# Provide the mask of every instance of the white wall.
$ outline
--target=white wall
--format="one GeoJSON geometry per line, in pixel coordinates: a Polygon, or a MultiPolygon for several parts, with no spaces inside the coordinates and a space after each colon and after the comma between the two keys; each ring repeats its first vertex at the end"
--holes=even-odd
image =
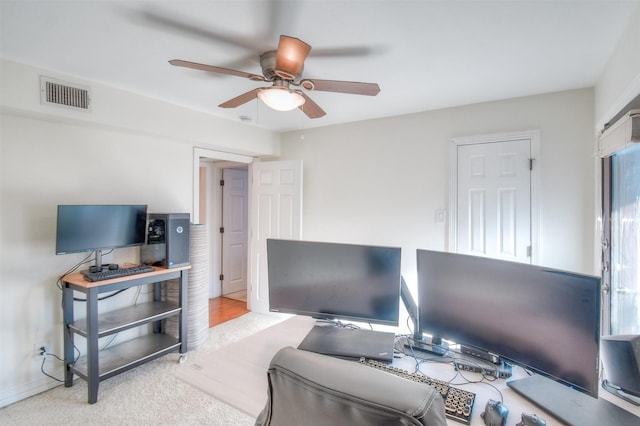
{"type": "MultiPolygon", "coordinates": [[[[0,407],[47,389],[57,384],[40,373],[41,358],[36,355],[36,348],[46,343],[50,352],[62,355],[62,325],[61,292],[56,284],[57,277],[83,258],[83,254],[55,256],[56,209],[58,204],[124,203],[148,204],[150,212],[191,212],[193,204],[193,155],[195,146],[254,156],[274,155],[278,150],[279,134],[224,120],[90,82],[93,90],[93,108],[91,112],[68,112],[60,108],[41,106],[39,102],[39,74],[50,72],[2,60],[0,128],[0,338],[0,407]]],[[[138,261],[138,248],[117,250],[104,258],[105,262],[138,261]]],[[[135,296],[133,289],[100,304],[100,309],[108,310],[131,303],[135,296]]],[[[63,377],[63,365],[51,359],[46,364],[46,370],[59,378],[63,377]]],[[[85,304],[76,302],[76,312],[82,313],[85,304]]],[[[76,81],[71,77],[53,75],[68,81],[76,81]]]]}
{"type": "Polygon", "coordinates": [[[541,157],[536,160],[541,167],[540,210],[540,264],[581,272],[593,273],[594,177],[592,152],[593,142],[593,94],[591,88],[454,108],[283,134],[281,153],[283,159],[304,159],[303,239],[403,246],[403,273],[409,282],[415,274],[415,252],[417,248],[447,250],[447,226],[435,223],[436,210],[448,207],[449,145],[452,138],[457,137],[537,129],[541,131],[541,157]]]}
{"type": "MultiPolygon", "coordinates": [[[[148,203],[151,211],[191,211],[193,203],[193,150],[195,146],[254,156],[278,155],[279,135],[93,83],[93,112],[71,113],[39,105],[39,74],[73,81],[77,79],[2,60],[0,111],[0,292],[0,345],[11,350],[0,351],[0,407],[56,385],[39,372],[40,358],[34,355],[37,347],[46,342],[54,353],[62,354],[62,322],[57,277],[83,256],[79,255],[54,256],[55,208],[60,203],[148,203]]],[[[541,264],[592,273],[594,238],[594,163],[593,158],[594,98],[591,88],[315,129],[282,134],[282,158],[304,160],[304,239],[401,245],[403,249],[403,274],[415,272],[415,248],[446,250],[447,227],[435,223],[435,210],[448,207],[448,145],[453,137],[537,129],[541,130],[541,264]]],[[[115,261],[135,259],[135,249],[118,251],[115,261]]],[[[131,294],[105,305],[108,309],[131,302],[131,294]]],[[[48,362],[54,375],[62,377],[62,365],[48,362]]]]}

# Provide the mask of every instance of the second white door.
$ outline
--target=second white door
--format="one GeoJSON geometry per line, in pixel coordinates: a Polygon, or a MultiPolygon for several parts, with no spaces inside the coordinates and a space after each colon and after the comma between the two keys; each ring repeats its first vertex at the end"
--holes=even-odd
{"type": "Polygon", "coordinates": [[[223,177],[222,198],[223,202],[222,217],[222,295],[247,290],[247,265],[248,243],[248,171],[244,169],[223,169],[223,177]]]}
{"type": "Polygon", "coordinates": [[[457,145],[457,216],[456,220],[457,232],[456,252],[465,253],[530,263],[531,259],[532,232],[531,225],[531,140],[526,138],[482,143],[457,145]]]}

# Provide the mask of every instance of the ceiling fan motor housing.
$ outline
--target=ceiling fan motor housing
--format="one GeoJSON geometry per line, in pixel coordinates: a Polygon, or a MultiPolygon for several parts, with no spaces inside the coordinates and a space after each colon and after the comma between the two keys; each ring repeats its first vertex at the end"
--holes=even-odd
{"type": "Polygon", "coordinates": [[[273,81],[277,79],[283,79],[292,81],[294,84],[298,84],[301,78],[302,72],[304,67],[302,66],[299,73],[294,76],[286,71],[280,70],[276,70],[275,66],[276,62],[277,51],[275,50],[264,52],[260,57],[260,64],[262,68],[262,72],[264,76],[267,81],[273,81]]]}

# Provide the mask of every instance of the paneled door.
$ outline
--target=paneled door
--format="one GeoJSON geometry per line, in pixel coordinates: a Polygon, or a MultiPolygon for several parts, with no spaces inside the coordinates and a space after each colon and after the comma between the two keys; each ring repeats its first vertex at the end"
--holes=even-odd
{"type": "Polygon", "coordinates": [[[272,162],[256,162],[251,165],[250,171],[251,193],[250,268],[250,288],[248,302],[250,311],[266,313],[269,309],[266,240],[270,238],[292,239],[297,240],[301,238],[302,226],[302,161],[274,161],[272,162]]]}
{"type": "Polygon", "coordinates": [[[248,224],[248,169],[222,169],[223,176],[222,199],[223,203],[222,216],[223,231],[222,236],[222,243],[223,247],[222,254],[222,295],[236,292],[247,289],[248,224]]]}
{"type": "Polygon", "coordinates": [[[512,139],[501,137],[496,140],[460,144],[456,145],[456,184],[455,229],[456,239],[455,244],[457,252],[528,263],[532,263],[532,222],[531,218],[532,206],[532,169],[533,165],[531,139],[526,137],[512,139]]]}

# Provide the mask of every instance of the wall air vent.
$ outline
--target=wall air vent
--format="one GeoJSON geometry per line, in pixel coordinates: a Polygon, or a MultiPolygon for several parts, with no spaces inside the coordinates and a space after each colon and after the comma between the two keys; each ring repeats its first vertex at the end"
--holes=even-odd
{"type": "Polygon", "coordinates": [[[89,88],[84,86],[74,85],[48,77],[41,76],[40,82],[41,104],[60,106],[77,110],[90,110],[91,100],[91,96],[89,88]]]}

